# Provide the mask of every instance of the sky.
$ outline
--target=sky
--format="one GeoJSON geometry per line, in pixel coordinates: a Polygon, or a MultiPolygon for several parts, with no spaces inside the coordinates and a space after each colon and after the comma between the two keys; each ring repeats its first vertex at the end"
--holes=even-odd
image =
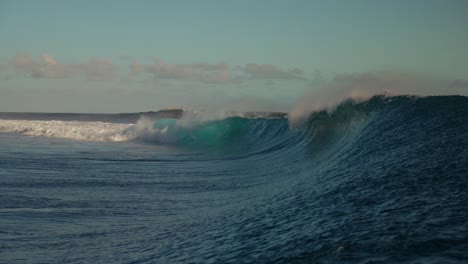
{"type": "Polygon", "coordinates": [[[0,112],[130,112],[147,111],[173,107],[228,107],[250,110],[286,111],[306,94],[323,89],[334,90],[344,86],[387,86],[390,82],[405,86],[436,86],[427,94],[468,94],[468,2],[464,0],[392,0],[319,1],[305,0],[278,1],[274,0],[200,1],[76,1],[48,1],[0,0],[0,112]]]}

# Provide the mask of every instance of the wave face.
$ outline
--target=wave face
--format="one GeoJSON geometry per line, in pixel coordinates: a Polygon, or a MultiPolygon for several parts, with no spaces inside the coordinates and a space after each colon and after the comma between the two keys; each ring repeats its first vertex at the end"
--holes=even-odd
{"type": "MultiPolygon", "coordinates": [[[[17,210],[32,217],[57,217],[56,213],[23,212],[21,208],[56,210],[63,221],[50,226],[57,234],[49,239],[58,244],[71,241],[80,248],[50,248],[49,242],[38,243],[37,247],[58,254],[69,262],[108,261],[126,262],[305,263],[465,263],[468,259],[468,98],[459,96],[416,97],[408,96],[388,97],[376,96],[366,101],[345,101],[332,110],[311,113],[300,125],[292,127],[288,119],[280,116],[233,116],[221,119],[204,121],[198,118],[142,118],[136,123],[57,121],[0,121],[0,131],[88,140],[71,157],[89,152],[86,146],[96,146],[91,141],[127,141],[123,143],[106,143],[105,148],[112,150],[80,156],[79,162],[68,164],[67,176],[58,180],[24,182],[15,178],[2,180],[0,190],[34,191],[41,199],[11,195],[0,199],[4,213],[8,210],[10,218],[17,210]],[[71,200],[53,199],[44,194],[54,188],[77,190],[77,186],[81,188],[71,200]],[[76,221],[84,221],[70,231],[67,227],[76,221]],[[100,243],[101,250],[95,251],[96,241],[100,243]],[[75,165],[78,174],[73,175],[75,165]]],[[[10,172],[15,172],[14,158],[2,154],[1,166],[10,172]]],[[[31,227],[27,230],[40,237],[45,230],[31,227]]],[[[14,229],[14,225],[5,220],[0,224],[14,229]]],[[[50,256],[42,254],[43,262],[51,262],[50,256]]],[[[12,240],[10,245],[21,246],[21,241],[12,240]]],[[[8,254],[6,259],[18,260],[14,254],[8,254]]],[[[62,167],[47,163],[57,171],[62,167]]]]}

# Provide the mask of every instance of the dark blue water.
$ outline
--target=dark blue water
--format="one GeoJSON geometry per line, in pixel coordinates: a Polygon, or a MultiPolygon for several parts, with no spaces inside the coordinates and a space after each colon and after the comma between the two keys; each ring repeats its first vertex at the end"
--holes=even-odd
{"type": "Polygon", "coordinates": [[[174,118],[154,120],[154,129],[125,142],[97,142],[58,138],[29,136],[18,133],[0,133],[0,263],[468,263],[468,98],[457,96],[442,97],[376,97],[364,102],[343,102],[334,112],[314,112],[302,126],[291,128],[287,119],[245,118],[235,117],[214,121],[191,121],[182,125],[174,118]]]}

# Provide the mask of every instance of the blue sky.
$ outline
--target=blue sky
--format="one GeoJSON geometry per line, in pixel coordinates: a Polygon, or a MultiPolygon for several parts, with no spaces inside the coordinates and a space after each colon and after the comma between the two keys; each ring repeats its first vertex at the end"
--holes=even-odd
{"type": "Polygon", "coordinates": [[[115,112],[152,110],[163,107],[181,105],[201,106],[210,101],[213,96],[220,100],[241,100],[246,97],[286,108],[309,89],[316,89],[313,84],[318,76],[333,79],[336,74],[353,74],[388,71],[422,75],[443,79],[464,80],[468,75],[468,3],[462,0],[386,1],[153,1],[4,1],[0,2],[0,71],[0,111],[42,111],[115,112]]]}

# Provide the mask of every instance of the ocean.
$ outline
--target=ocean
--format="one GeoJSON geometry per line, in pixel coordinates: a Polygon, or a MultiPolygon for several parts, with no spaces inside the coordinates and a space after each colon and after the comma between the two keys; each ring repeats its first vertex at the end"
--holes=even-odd
{"type": "Polygon", "coordinates": [[[375,96],[365,101],[346,100],[331,110],[313,112],[299,124],[294,124],[282,113],[248,113],[206,118],[203,113],[190,114],[180,110],[125,114],[0,113],[0,263],[468,263],[468,96],[375,96]]]}

